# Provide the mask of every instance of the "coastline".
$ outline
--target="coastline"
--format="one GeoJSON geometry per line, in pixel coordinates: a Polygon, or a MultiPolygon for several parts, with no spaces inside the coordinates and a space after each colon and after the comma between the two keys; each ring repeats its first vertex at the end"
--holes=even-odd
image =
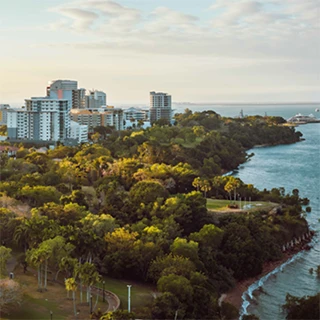
{"type": "Polygon", "coordinates": [[[246,292],[251,285],[276,269],[300,252],[311,249],[308,243],[310,243],[314,234],[313,233],[308,242],[298,245],[287,252],[283,253],[283,257],[279,260],[266,262],[263,267],[261,274],[241,281],[238,281],[233,289],[228,292],[224,294],[222,300],[231,304],[235,306],[239,311],[243,303],[242,296],[244,292],[246,292]]]}

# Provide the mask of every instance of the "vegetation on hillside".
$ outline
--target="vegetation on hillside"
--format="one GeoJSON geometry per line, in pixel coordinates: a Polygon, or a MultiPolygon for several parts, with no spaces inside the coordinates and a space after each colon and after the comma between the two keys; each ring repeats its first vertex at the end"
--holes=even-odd
{"type": "Polygon", "coordinates": [[[65,273],[67,291],[75,292],[77,282],[83,292],[83,301],[89,302],[90,287],[101,281],[101,274],[117,278],[154,283],[160,293],[146,309],[134,309],[139,318],[174,318],[178,311],[178,318],[213,318],[234,317],[237,310],[226,304],[219,306],[218,297],[231,288],[237,280],[259,275],[265,262],[280,259],[282,255],[282,245],[308,231],[308,226],[302,214],[301,204],[307,204],[307,199],[300,199],[298,189],[288,195],[283,188],[261,191],[231,176],[221,176],[222,173],[234,169],[248,158],[245,150],[256,144],[288,143],[298,141],[301,135],[291,128],[278,126],[279,119],[252,117],[244,119],[226,119],[211,111],[193,114],[189,109],[184,114],[176,115],[176,126],[155,126],[146,130],[139,129],[121,132],[105,131],[95,143],[75,147],[59,146],[45,154],[20,146],[16,159],[1,155],[0,180],[1,203],[0,216],[0,228],[3,244],[26,253],[20,262],[37,270],[39,292],[47,290],[48,277],[57,278],[59,273],[65,273]],[[276,212],[251,212],[245,215],[224,215],[217,217],[206,209],[206,196],[235,201],[239,195],[252,200],[277,202],[279,206],[276,212]]]}

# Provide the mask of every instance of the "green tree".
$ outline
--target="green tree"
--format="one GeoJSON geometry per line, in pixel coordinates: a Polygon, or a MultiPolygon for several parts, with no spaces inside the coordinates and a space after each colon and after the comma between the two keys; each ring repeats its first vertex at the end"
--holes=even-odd
{"type": "Polygon", "coordinates": [[[190,234],[190,239],[191,239],[198,242],[203,246],[210,247],[217,249],[219,247],[222,240],[223,235],[223,231],[218,227],[212,224],[209,224],[205,225],[197,232],[190,234]]]}
{"type": "Polygon", "coordinates": [[[180,275],[185,277],[189,277],[191,272],[196,270],[194,263],[187,258],[180,256],[174,256],[172,253],[163,257],[159,256],[154,260],[151,263],[148,274],[148,277],[155,282],[163,275],[173,274],[180,275]]]}
{"type": "Polygon", "coordinates": [[[28,203],[30,206],[35,207],[41,206],[46,203],[49,202],[53,202],[58,203],[61,195],[57,190],[57,189],[51,186],[35,186],[31,187],[27,185],[23,187],[22,188],[19,193],[19,199],[28,203]]]}
{"type": "Polygon", "coordinates": [[[140,205],[142,203],[146,204],[153,203],[158,198],[162,198],[166,199],[168,197],[168,193],[167,191],[159,182],[155,181],[141,181],[137,183],[130,189],[130,190],[129,194],[132,202],[136,205],[140,205]]]}
{"type": "Polygon", "coordinates": [[[175,295],[170,292],[165,292],[155,299],[152,306],[152,319],[174,319],[177,311],[179,312],[179,318],[183,316],[185,313],[185,306],[182,306],[182,305],[175,295]]]}
{"type": "Polygon", "coordinates": [[[320,303],[319,305],[320,297],[320,293],[313,296],[296,297],[289,294],[286,295],[286,303],[282,306],[287,313],[286,319],[320,319],[320,303]]]}
{"type": "Polygon", "coordinates": [[[135,320],[136,318],[135,314],[126,310],[115,310],[117,311],[109,312],[101,317],[100,320],[135,320]]]}
{"type": "Polygon", "coordinates": [[[182,276],[174,274],[170,274],[166,276],[163,276],[158,280],[157,285],[158,290],[162,292],[169,292],[171,293],[178,298],[179,301],[189,306],[192,302],[193,292],[192,284],[191,286],[190,280],[182,276]]]}
{"type": "Polygon", "coordinates": [[[188,258],[196,264],[199,264],[198,249],[198,243],[192,240],[188,241],[186,240],[188,239],[180,238],[176,238],[170,247],[171,252],[175,255],[178,256],[182,256],[186,258],[188,258]]]}

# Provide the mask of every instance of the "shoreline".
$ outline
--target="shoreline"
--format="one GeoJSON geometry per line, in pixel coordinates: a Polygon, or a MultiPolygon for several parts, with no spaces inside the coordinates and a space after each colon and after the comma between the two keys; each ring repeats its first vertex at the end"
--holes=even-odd
{"type": "MultiPolygon", "coordinates": [[[[300,252],[309,250],[312,247],[308,246],[311,241],[314,234],[313,233],[308,242],[298,245],[287,252],[283,253],[283,257],[279,260],[266,262],[263,266],[262,272],[258,275],[241,281],[238,281],[233,289],[228,292],[224,294],[222,300],[231,304],[235,306],[239,311],[243,303],[242,296],[244,292],[246,292],[251,285],[276,269],[300,252]]],[[[259,290],[259,288],[256,289],[259,290]]]]}

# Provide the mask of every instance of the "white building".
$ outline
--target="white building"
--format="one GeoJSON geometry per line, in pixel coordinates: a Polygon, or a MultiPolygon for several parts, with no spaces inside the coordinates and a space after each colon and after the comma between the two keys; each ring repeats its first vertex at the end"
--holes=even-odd
{"type": "Polygon", "coordinates": [[[70,111],[71,107],[70,100],[62,99],[51,99],[47,97],[43,98],[33,98],[25,100],[26,104],[26,108],[8,110],[7,115],[8,139],[22,139],[42,141],[62,141],[70,137],[70,111]]]}
{"type": "Polygon", "coordinates": [[[136,108],[133,107],[126,109],[122,112],[124,112],[124,120],[137,120],[148,121],[149,119],[149,110],[144,110],[140,108],[136,108]]]}
{"type": "Polygon", "coordinates": [[[153,123],[158,120],[161,119],[167,119],[171,124],[172,120],[172,102],[171,95],[166,94],[168,93],[156,92],[152,91],[151,93],[150,91],[150,119],[151,123],[153,123]]]}
{"type": "Polygon", "coordinates": [[[74,121],[71,121],[71,131],[70,138],[73,139],[77,140],[77,141],[79,144],[88,142],[88,126],[86,125],[82,125],[74,121]]]}

